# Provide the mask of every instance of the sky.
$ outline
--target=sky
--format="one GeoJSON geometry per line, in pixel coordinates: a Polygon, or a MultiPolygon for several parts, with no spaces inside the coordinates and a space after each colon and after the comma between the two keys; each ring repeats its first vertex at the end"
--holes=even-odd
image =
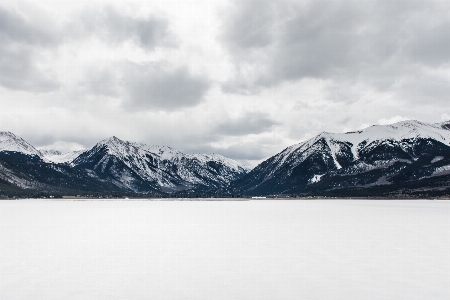
{"type": "Polygon", "coordinates": [[[289,146],[310,138],[323,131],[344,132],[364,128],[374,124],[389,124],[408,119],[434,123],[450,120],[450,2],[438,0],[421,1],[411,0],[345,0],[321,1],[291,0],[125,1],[4,1],[0,2],[0,131],[11,131],[38,148],[66,151],[92,147],[100,140],[113,136],[129,141],[168,146],[186,153],[218,153],[252,166],[289,146]]]}

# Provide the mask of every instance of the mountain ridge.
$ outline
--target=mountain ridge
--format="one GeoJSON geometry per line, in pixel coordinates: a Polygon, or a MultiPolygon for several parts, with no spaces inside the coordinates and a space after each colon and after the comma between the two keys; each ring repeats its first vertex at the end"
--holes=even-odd
{"type": "MultiPolygon", "coordinates": [[[[11,133],[1,133],[4,137],[0,146],[0,152],[5,155],[1,157],[15,164],[27,159],[26,156],[34,156],[34,168],[39,169],[42,174],[48,172],[48,168],[55,169],[68,167],[90,179],[129,193],[153,193],[160,194],[182,192],[193,193],[197,191],[206,191],[211,188],[219,189],[233,180],[242,176],[249,171],[246,167],[228,158],[214,154],[185,154],[166,146],[149,146],[145,144],[124,141],[115,136],[104,139],[89,149],[64,153],[57,150],[38,150],[20,138],[11,133]],[[9,152],[19,154],[9,156],[9,152]]],[[[5,175],[0,174],[0,178],[25,188],[32,188],[19,183],[20,179],[13,180],[5,175]]],[[[21,170],[20,176],[13,178],[26,177],[21,170]]],[[[4,168],[4,174],[13,174],[4,168]]],[[[28,182],[28,179],[23,179],[22,182],[28,182]]],[[[38,180],[45,181],[42,177],[38,180]]]]}
{"type": "Polygon", "coordinates": [[[290,146],[264,161],[251,170],[236,161],[217,154],[185,154],[170,147],[125,141],[113,136],[102,140],[89,149],[72,152],[63,152],[55,150],[39,150],[11,132],[0,132],[0,196],[3,188],[20,190],[33,189],[37,191],[88,191],[102,193],[114,192],[141,195],[147,194],[166,195],[178,194],[191,195],[205,194],[210,195],[226,194],[233,195],[365,195],[369,194],[387,196],[397,193],[417,193],[426,191],[433,194],[446,193],[450,195],[450,121],[435,123],[427,123],[414,120],[409,120],[387,125],[374,125],[360,130],[341,133],[322,132],[307,140],[290,146]]]}
{"type": "Polygon", "coordinates": [[[443,163],[449,163],[450,143],[450,122],[445,122],[430,124],[413,120],[409,120],[389,125],[375,125],[361,130],[344,133],[336,133],[322,132],[310,139],[286,148],[282,151],[266,160],[257,166],[245,176],[233,183],[233,191],[250,195],[259,194],[315,193],[338,189],[361,186],[368,187],[375,185],[388,184],[401,181],[393,175],[407,172],[402,170],[411,166],[417,167],[417,160],[423,162],[422,175],[416,174],[404,175],[404,183],[414,175],[421,179],[436,175],[434,168],[426,165],[437,156],[443,156],[436,167],[446,168],[443,163]],[[344,180],[343,176],[354,176],[359,174],[359,178],[353,178],[354,183],[344,180]],[[432,156],[433,151],[437,153],[427,162],[421,161],[427,157],[427,153],[432,156]],[[384,174],[375,174],[377,170],[384,169],[384,174]],[[370,172],[374,173],[369,176],[365,174],[370,172]],[[322,181],[328,181],[328,185],[322,181]]]}

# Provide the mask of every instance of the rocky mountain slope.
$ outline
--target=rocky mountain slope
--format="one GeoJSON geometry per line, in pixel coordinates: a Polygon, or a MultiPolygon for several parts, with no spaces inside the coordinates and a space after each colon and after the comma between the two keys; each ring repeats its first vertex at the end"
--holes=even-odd
{"type": "Polygon", "coordinates": [[[450,122],[430,124],[411,120],[390,125],[374,126],[358,131],[343,133],[331,133],[323,132],[313,138],[290,147],[263,162],[251,171],[235,161],[216,154],[185,154],[165,146],[153,146],[125,141],[112,137],[101,141],[91,148],[83,151],[66,153],[52,150],[38,150],[22,139],[9,132],[0,132],[0,196],[11,192],[36,191],[59,192],[63,194],[89,193],[108,194],[158,194],[162,195],[177,194],[206,194],[285,195],[289,194],[346,196],[353,195],[387,196],[400,193],[414,193],[424,195],[450,194],[450,122]]]}
{"type": "Polygon", "coordinates": [[[137,192],[151,191],[156,192],[176,192],[184,190],[206,190],[212,188],[218,188],[246,174],[248,170],[234,161],[219,155],[196,154],[192,155],[184,154],[169,147],[150,146],[143,144],[133,143],[121,140],[116,137],[111,137],[100,142],[92,148],[82,153],[71,162],[75,168],[85,171],[90,176],[111,182],[122,188],[137,192]]]}
{"type": "Polygon", "coordinates": [[[374,186],[391,185],[401,188],[401,184],[409,182],[416,182],[423,179],[450,174],[450,122],[431,124],[411,120],[389,125],[377,125],[358,131],[343,133],[331,133],[323,132],[311,139],[287,148],[278,154],[263,162],[242,178],[233,183],[232,187],[235,193],[254,194],[265,194],[318,193],[355,188],[369,188],[374,186]]]}
{"type": "Polygon", "coordinates": [[[52,191],[77,191],[106,193],[110,192],[144,194],[154,194],[177,193],[183,191],[188,193],[205,192],[213,189],[218,190],[246,174],[249,170],[232,160],[216,154],[184,154],[168,147],[151,146],[123,141],[114,136],[98,143],[90,149],[66,153],[54,150],[38,150],[20,138],[9,132],[1,132],[0,137],[0,196],[2,191],[1,184],[5,185],[5,189],[30,189],[52,191]]]}

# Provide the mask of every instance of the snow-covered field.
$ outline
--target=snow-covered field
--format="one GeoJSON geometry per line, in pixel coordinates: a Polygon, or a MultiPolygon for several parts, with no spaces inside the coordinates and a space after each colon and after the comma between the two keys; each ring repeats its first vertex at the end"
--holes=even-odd
{"type": "Polygon", "coordinates": [[[298,200],[218,201],[68,201],[21,200],[17,201],[0,201],[0,299],[10,300],[135,299],[296,299],[450,299],[450,201],[370,201],[344,200],[304,201],[298,200]]]}

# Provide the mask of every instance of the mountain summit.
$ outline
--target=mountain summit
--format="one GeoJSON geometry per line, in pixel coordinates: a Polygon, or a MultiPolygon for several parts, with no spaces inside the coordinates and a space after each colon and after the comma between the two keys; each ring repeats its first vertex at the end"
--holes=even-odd
{"type": "Polygon", "coordinates": [[[111,137],[100,142],[90,149],[80,154],[72,163],[77,168],[86,170],[89,175],[104,180],[108,180],[121,187],[135,192],[143,192],[147,191],[158,192],[175,192],[185,190],[206,190],[212,188],[218,188],[246,174],[249,170],[232,160],[218,155],[198,154],[194,155],[184,154],[169,147],[149,146],[145,144],[127,142],[115,137],[111,137]]]}
{"type": "Polygon", "coordinates": [[[409,120],[390,125],[375,125],[362,130],[344,133],[330,133],[324,132],[304,142],[289,147],[278,154],[263,162],[245,176],[233,184],[235,191],[251,194],[273,194],[310,193],[359,187],[370,187],[378,185],[388,185],[408,182],[444,174],[450,166],[450,122],[429,124],[413,120],[409,120]]]}
{"type": "Polygon", "coordinates": [[[10,132],[0,132],[0,152],[3,152],[8,151],[22,153],[28,155],[36,156],[41,157],[41,153],[34,147],[30,144],[25,141],[21,138],[17,136],[10,132]]]}

